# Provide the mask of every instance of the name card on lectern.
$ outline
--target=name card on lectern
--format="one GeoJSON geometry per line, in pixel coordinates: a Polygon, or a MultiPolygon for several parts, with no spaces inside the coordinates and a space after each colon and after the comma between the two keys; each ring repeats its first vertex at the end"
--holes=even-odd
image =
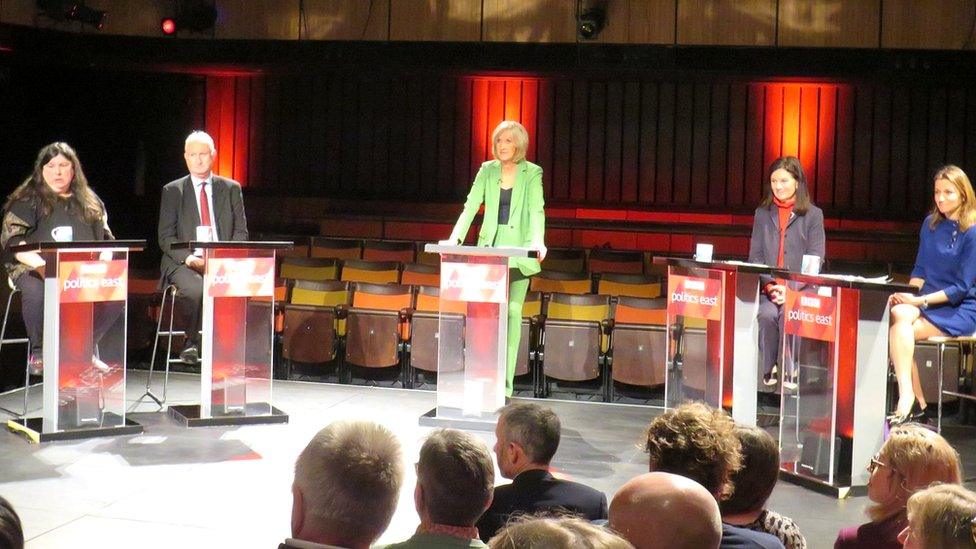
{"type": "Polygon", "coordinates": [[[76,303],[122,301],[126,300],[127,294],[127,260],[111,260],[109,261],[61,261],[58,266],[58,285],[61,290],[60,303],[76,303]]]}
{"type": "Polygon", "coordinates": [[[720,320],[722,312],[720,295],[722,291],[722,280],[710,278],[693,277],[671,274],[668,278],[668,289],[673,314],[678,315],[715,321],[720,320]]]}
{"type": "Polygon", "coordinates": [[[207,281],[208,295],[212,297],[247,297],[272,296],[274,291],[274,282],[275,262],[273,257],[251,258],[217,258],[211,257],[208,264],[207,281]]]}
{"type": "Polygon", "coordinates": [[[441,300],[486,303],[508,303],[508,264],[466,263],[457,263],[442,260],[441,267],[441,300]]]}
{"type": "Polygon", "coordinates": [[[787,291],[785,317],[785,334],[830,342],[835,340],[835,324],[836,298],[812,293],[787,291]]]}

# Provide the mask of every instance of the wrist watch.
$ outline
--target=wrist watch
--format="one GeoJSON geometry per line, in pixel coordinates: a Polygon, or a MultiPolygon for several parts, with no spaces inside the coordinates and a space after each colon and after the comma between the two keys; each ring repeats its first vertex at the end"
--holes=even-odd
{"type": "Polygon", "coordinates": [[[922,296],[922,304],[919,309],[926,310],[928,307],[928,303],[927,296],[922,296]]]}

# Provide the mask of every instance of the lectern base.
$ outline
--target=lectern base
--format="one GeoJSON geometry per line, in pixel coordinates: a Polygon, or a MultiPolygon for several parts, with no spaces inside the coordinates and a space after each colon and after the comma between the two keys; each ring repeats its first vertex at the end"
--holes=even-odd
{"type": "Polygon", "coordinates": [[[182,405],[169,407],[170,415],[185,427],[195,427],[264,424],[287,423],[290,417],[276,408],[265,403],[249,403],[244,410],[233,411],[226,411],[223,406],[213,406],[211,416],[202,418],[200,405],[182,405]]]}
{"type": "Polygon", "coordinates": [[[444,410],[442,407],[440,415],[437,407],[419,417],[419,425],[427,427],[450,428],[473,431],[494,431],[498,418],[497,414],[492,414],[486,417],[463,416],[460,410],[450,409],[444,410]]]}
{"type": "Polygon", "coordinates": [[[63,430],[51,432],[44,432],[42,417],[12,419],[7,422],[7,429],[24,436],[34,443],[64,440],[73,440],[89,438],[140,434],[144,431],[142,425],[127,418],[123,422],[121,416],[111,413],[106,413],[102,423],[117,424],[113,426],[108,426],[63,430]]]}
{"type": "Polygon", "coordinates": [[[844,499],[853,496],[862,496],[867,495],[867,486],[836,486],[782,469],[780,469],[780,479],[803,487],[819,493],[840,499],[844,499]]]}

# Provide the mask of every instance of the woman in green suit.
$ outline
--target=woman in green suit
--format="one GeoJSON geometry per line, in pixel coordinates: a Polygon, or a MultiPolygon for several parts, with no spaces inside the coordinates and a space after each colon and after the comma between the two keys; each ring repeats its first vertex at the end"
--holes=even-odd
{"type": "Polygon", "coordinates": [[[465,202],[463,210],[448,240],[453,243],[463,242],[472,221],[484,203],[483,221],[478,234],[477,246],[521,247],[539,250],[539,258],[510,258],[509,263],[509,291],[506,393],[510,397],[513,391],[513,381],[521,331],[522,308],[529,285],[529,277],[541,271],[540,262],[547,252],[544,243],[545,221],[542,176],[542,168],[525,160],[529,140],[526,129],[516,121],[502,121],[492,133],[492,152],[495,159],[482,164],[465,202]]]}

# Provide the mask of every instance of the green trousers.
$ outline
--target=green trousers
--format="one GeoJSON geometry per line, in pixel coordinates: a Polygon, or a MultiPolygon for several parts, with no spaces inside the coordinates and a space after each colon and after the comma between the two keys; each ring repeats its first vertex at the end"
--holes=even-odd
{"type": "Polygon", "coordinates": [[[528,291],[530,279],[517,268],[510,268],[509,273],[508,333],[507,340],[506,396],[511,397],[513,393],[513,386],[518,352],[520,341],[523,305],[528,291]]]}

